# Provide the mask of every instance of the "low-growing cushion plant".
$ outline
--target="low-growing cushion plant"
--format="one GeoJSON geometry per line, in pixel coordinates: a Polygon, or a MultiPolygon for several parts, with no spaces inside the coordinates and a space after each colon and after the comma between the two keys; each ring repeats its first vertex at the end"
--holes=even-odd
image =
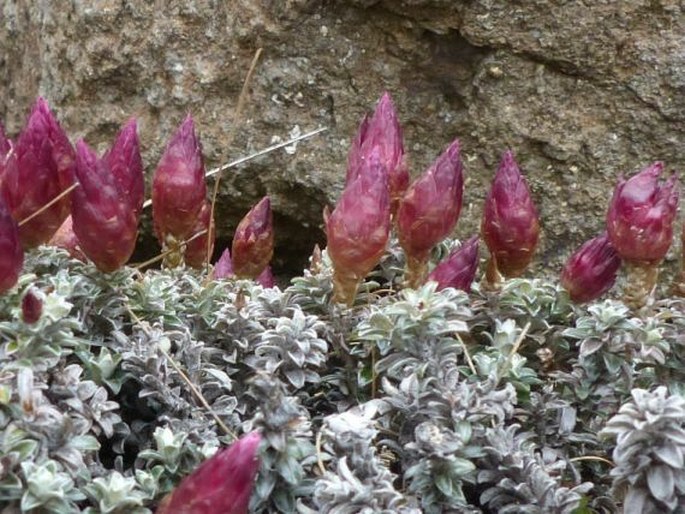
{"type": "MultiPolygon", "coordinates": [[[[677,297],[656,298],[656,269],[670,243],[677,202],[676,178],[658,185],[659,164],[618,185],[607,217],[608,231],[582,246],[565,265],[560,282],[522,277],[536,249],[541,222],[513,153],[506,152],[482,218],[484,238],[492,256],[486,272],[478,274],[478,236],[463,244],[444,237],[459,220],[464,172],[456,140],[414,184],[409,184],[401,130],[390,96],[384,94],[373,116],[363,119],[349,156],[345,190],[337,207],[327,215],[328,249],[315,250],[304,273],[279,288],[268,273],[275,231],[268,197],[251,210],[215,268],[203,265],[213,241],[200,144],[189,116],[172,138],[153,180],[153,213],[165,263],[160,270],[123,265],[132,250],[116,246],[116,230],[104,231],[102,245],[82,244],[106,220],[141,214],[140,161],[134,120],[127,123],[110,151],[100,158],[83,143],[70,153],[45,102],[40,100],[21,137],[32,142],[36,114],[46,127],[40,171],[33,171],[27,158],[7,176],[16,143],[0,132],[0,181],[21,179],[0,189],[28,188],[46,179],[60,200],[76,189],[69,214],[41,227],[40,242],[48,242],[64,219],[53,246],[36,246],[24,227],[28,216],[40,221],[40,204],[28,213],[4,193],[0,202],[0,512],[209,514],[257,512],[344,513],[543,513],[682,512],[685,508],[685,302],[677,297]],[[626,301],[599,298],[613,286],[622,260],[630,271],[623,285],[626,301]],[[93,185],[109,169],[101,197],[93,185]],[[73,167],[72,182],[59,182],[73,167]]],[[[128,241],[138,228],[127,222],[121,236],[128,241]]]]}

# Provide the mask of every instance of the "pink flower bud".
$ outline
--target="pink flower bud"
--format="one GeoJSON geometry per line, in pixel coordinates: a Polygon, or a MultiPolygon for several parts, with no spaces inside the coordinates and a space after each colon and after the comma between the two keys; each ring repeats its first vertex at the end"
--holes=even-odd
{"type": "Polygon", "coordinates": [[[239,278],[256,278],[269,263],[273,255],[274,240],[273,219],[269,197],[265,196],[262,200],[255,205],[240,222],[233,237],[232,248],[232,259],[234,272],[239,278]]]}
{"type": "Polygon", "coordinates": [[[262,272],[255,280],[260,285],[265,288],[272,288],[276,286],[275,278],[272,271],[271,266],[267,265],[267,266],[262,272]]]}
{"type": "Polygon", "coordinates": [[[29,289],[24,296],[21,303],[22,317],[25,324],[34,324],[39,320],[42,314],[43,302],[41,298],[31,289],[29,289]]]}
{"type": "Polygon", "coordinates": [[[418,179],[411,184],[401,201],[398,211],[397,222],[400,243],[409,258],[422,262],[427,260],[433,247],[449,235],[456,225],[461,210],[464,182],[459,143],[456,139],[447,149],[418,179]]]}
{"type": "Polygon", "coordinates": [[[215,237],[215,224],[212,218],[210,224],[211,208],[211,202],[205,201],[198,218],[195,226],[188,236],[189,239],[198,233],[206,230],[206,233],[187,243],[184,259],[187,265],[198,269],[202,268],[207,260],[208,240],[210,240],[209,250],[210,254],[213,253],[215,237]]]}
{"type": "Polygon", "coordinates": [[[87,258],[80,249],[78,239],[73,228],[73,219],[71,215],[66,218],[64,222],[53,236],[48,243],[49,245],[65,249],[71,257],[85,262],[87,258]]]}
{"type": "Polygon", "coordinates": [[[388,174],[388,184],[391,202],[391,213],[395,212],[398,204],[409,184],[409,174],[404,151],[402,131],[392,99],[389,93],[385,92],[379,101],[372,117],[363,119],[356,136],[352,144],[348,158],[348,167],[346,181],[346,185],[350,184],[363,170],[363,161],[368,160],[372,153],[378,152],[381,163],[388,174]]]}
{"type": "Polygon", "coordinates": [[[679,194],[676,175],[672,175],[665,183],[659,185],[659,178],[663,171],[663,163],[657,162],[627,180],[621,178],[615,189],[607,215],[607,230],[609,239],[621,258],[631,262],[640,262],[654,264],[662,260],[671,244],[679,194]]]}
{"type": "Polygon", "coordinates": [[[537,245],[540,230],[537,211],[533,203],[528,186],[517,165],[513,154],[510,150],[505,152],[485,202],[481,231],[497,270],[506,277],[515,277],[521,275],[530,263],[537,245]]]}
{"type": "Polygon", "coordinates": [[[192,118],[189,114],[170,140],[158,165],[153,180],[152,200],[154,228],[160,243],[165,246],[167,235],[178,241],[186,239],[194,227],[206,198],[206,188],[201,145],[196,135],[192,118]]]}
{"type": "Polygon", "coordinates": [[[364,168],[356,180],[347,185],[333,212],[329,215],[324,212],[327,237],[327,250],[334,267],[335,278],[336,300],[351,305],[354,300],[358,283],[376,266],[385,251],[390,231],[390,201],[387,183],[388,178],[382,164],[376,159],[364,160],[364,168]]]}
{"type": "Polygon", "coordinates": [[[135,118],[131,118],[122,128],[118,134],[110,150],[105,153],[103,158],[108,164],[112,174],[117,182],[118,188],[129,202],[138,217],[141,211],[144,201],[144,171],[141,157],[137,132],[137,123],[135,118]]]}
{"type": "Polygon", "coordinates": [[[76,174],[80,186],[72,192],[72,208],[73,228],[82,251],[102,272],[111,272],[123,266],[129,259],[135,247],[137,235],[137,217],[125,194],[118,189],[118,185],[105,159],[99,159],[83,140],[77,142],[76,174]]]}
{"type": "MultiPolygon", "coordinates": [[[[46,205],[73,183],[73,148],[43,99],[39,97],[23,131],[19,136],[13,149],[6,157],[0,185],[7,205],[16,221],[21,222],[46,205]]],[[[20,237],[24,248],[31,248],[47,242],[69,214],[70,197],[66,196],[20,227],[20,237]]]]}
{"type": "Polygon", "coordinates": [[[214,266],[213,273],[213,278],[217,280],[222,279],[231,278],[235,276],[234,272],[229,248],[226,248],[214,266]]]}
{"type": "Polygon", "coordinates": [[[606,231],[600,235],[584,243],[567,261],[561,273],[561,285],[567,290],[572,301],[578,303],[588,302],[597,299],[609,290],[614,284],[621,264],[621,260],[608,239],[606,231]]]}
{"type": "Polygon", "coordinates": [[[10,289],[17,283],[19,275],[23,265],[24,253],[20,243],[18,227],[16,222],[12,217],[2,198],[0,198],[0,294],[10,289]]]}
{"type": "Polygon", "coordinates": [[[437,290],[440,290],[449,287],[469,292],[475,277],[478,264],[478,258],[479,240],[478,236],[474,236],[465,243],[451,252],[448,257],[438,264],[428,276],[428,281],[434,281],[438,283],[437,290]]]}
{"type": "Polygon", "coordinates": [[[254,480],[260,464],[257,452],[262,437],[256,432],[252,432],[234,443],[228,448],[220,450],[196,469],[193,473],[188,476],[165,498],[156,511],[156,514],[247,514],[250,498],[254,484],[254,480]]]}

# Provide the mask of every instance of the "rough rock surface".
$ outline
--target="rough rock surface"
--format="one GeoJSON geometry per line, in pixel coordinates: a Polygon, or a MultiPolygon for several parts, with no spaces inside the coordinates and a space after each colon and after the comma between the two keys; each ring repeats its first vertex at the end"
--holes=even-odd
{"type": "MultiPolygon", "coordinates": [[[[278,238],[276,269],[293,272],[300,268],[315,241],[323,241],[321,211],[324,204],[335,202],[343,183],[347,145],[362,114],[373,107],[384,88],[392,93],[404,124],[413,173],[420,173],[455,136],[462,139],[468,176],[466,202],[456,235],[466,238],[478,228],[483,197],[504,147],[514,148],[542,215],[544,237],[537,261],[540,268],[554,271],[573,248],[602,228],[606,206],[618,173],[632,173],[656,159],[665,160],[669,169],[682,169],[685,159],[685,12],[681,2],[665,0],[532,1],[374,0],[95,0],[5,0],[0,15],[0,114],[11,133],[18,131],[36,94],[45,95],[71,135],[103,148],[130,115],[139,116],[144,160],[150,174],[170,133],[188,111],[194,113],[210,168],[298,133],[326,125],[328,132],[298,145],[294,154],[281,151],[225,173],[218,210],[218,234],[226,244],[240,217],[265,193],[272,195],[278,238]],[[256,48],[265,52],[252,82],[250,101],[233,145],[226,146],[241,85],[256,48]]],[[[154,246],[149,235],[144,236],[150,252],[154,246]]]]}

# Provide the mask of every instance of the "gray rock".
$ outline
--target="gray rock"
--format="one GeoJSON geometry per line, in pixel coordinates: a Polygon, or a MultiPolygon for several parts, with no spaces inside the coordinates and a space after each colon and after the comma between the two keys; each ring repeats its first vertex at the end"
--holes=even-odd
{"type": "MultiPolygon", "coordinates": [[[[168,138],[186,112],[192,112],[201,133],[208,169],[296,134],[326,125],[330,131],[299,144],[293,154],[280,151],[225,173],[218,210],[218,232],[222,246],[228,243],[240,217],[266,192],[272,196],[278,234],[276,268],[291,273],[301,268],[315,241],[323,242],[321,209],[339,196],[344,177],[347,147],[359,120],[386,88],[393,94],[404,128],[413,174],[419,174],[455,136],[462,139],[468,177],[465,207],[455,235],[465,238],[478,229],[482,201],[503,149],[512,146],[529,181],[542,218],[544,236],[537,260],[538,271],[554,272],[576,246],[602,229],[606,207],[618,174],[635,172],[654,160],[665,160],[669,169],[682,168],[685,121],[685,18],[680,1],[579,2],[535,0],[525,2],[428,0],[229,0],[71,0],[5,0],[0,14],[0,113],[11,134],[19,130],[36,95],[45,95],[73,139],[83,137],[103,150],[129,115],[138,116],[146,169],[150,176],[168,138]],[[250,87],[251,97],[233,143],[227,146],[240,89],[254,51],[263,47],[263,56],[250,87]]],[[[147,220],[144,240],[148,253],[155,251],[147,220]]]]}

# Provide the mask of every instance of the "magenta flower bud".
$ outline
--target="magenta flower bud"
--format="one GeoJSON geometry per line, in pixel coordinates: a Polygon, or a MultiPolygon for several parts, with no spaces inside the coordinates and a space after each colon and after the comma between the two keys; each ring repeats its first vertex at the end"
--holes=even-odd
{"type": "Polygon", "coordinates": [[[233,269],[232,261],[230,252],[229,248],[226,248],[214,266],[212,278],[217,279],[224,279],[231,278],[235,276],[233,269]]]}
{"type": "Polygon", "coordinates": [[[118,189],[118,184],[105,159],[99,159],[83,140],[77,142],[76,174],[80,186],[72,192],[72,208],[73,228],[83,253],[103,272],[111,272],[121,267],[127,262],[134,250],[137,236],[138,219],[125,194],[118,189]]]}
{"type": "Polygon", "coordinates": [[[621,178],[615,189],[607,215],[607,230],[610,241],[622,259],[633,262],[637,261],[654,264],[660,262],[666,254],[671,244],[673,235],[673,224],[675,219],[679,196],[676,176],[672,175],[665,183],[659,185],[659,178],[663,171],[663,163],[657,162],[627,180],[621,178]]]}
{"type": "Polygon", "coordinates": [[[614,249],[609,240],[606,231],[600,235],[586,242],[568,259],[561,273],[561,285],[567,290],[572,301],[576,303],[583,303],[595,300],[603,295],[614,285],[621,263],[621,259],[614,249]]]}
{"type": "MultiPolygon", "coordinates": [[[[23,131],[19,136],[13,149],[6,157],[0,185],[3,196],[12,215],[17,222],[22,222],[54,199],[73,183],[73,148],[43,99],[39,97],[23,131]]],[[[36,216],[20,226],[20,237],[24,248],[31,248],[47,242],[59,227],[69,213],[70,200],[67,195],[36,216]]]]}
{"type": "Polygon", "coordinates": [[[271,266],[267,265],[267,266],[262,272],[255,280],[260,285],[265,288],[272,288],[276,286],[275,278],[272,271],[271,266]]]}
{"type": "Polygon", "coordinates": [[[373,115],[369,118],[365,117],[362,121],[357,134],[352,144],[348,158],[348,167],[346,181],[347,186],[364,170],[363,162],[369,159],[374,152],[378,152],[380,160],[388,175],[388,184],[391,202],[391,213],[395,214],[399,202],[408,187],[410,179],[404,151],[402,129],[390,94],[386,91],[379,101],[373,115]]]}
{"type": "Polygon", "coordinates": [[[333,212],[329,215],[324,214],[327,237],[327,250],[334,267],[334,292],[335,300],[352,306],[358,284],[377,264],[385,251],[390,232],[390,198],[387,184],[388,178],[382,164],[376,159],[364,160],[364,168],[356,180],[347,185],[333,212]]]}
{"type": "Polygon", "coordinates": [[[144,170],[140,152],[139,141],[137,133],[137,123],[135,118],[131,118],[122,128],[118,134],[110,150],[105,153],[103,158],[107,163],[117,183],[119,191],[128,199],[131,207],[139,217],[144,201],[144,170]]]}
{"type": "Polygon", "coordinates": [[[188,236],[189,239],[200,232],[206,231],[204,234],[188,242],[185,251],[185,261],[187,265],[198,269],[202,268],[207,261],[208,249],[210,256],[213,251],[215,239],[215,224],[212,218],[210,223],[211,211],[211,202],[205,201],[198,218],[195,226],[188,236]]]}
{"type": "Polygon", "coordinates": [[[478,264],[479,236],[474,236],[465,243],[451,252],[448,257],[438,264],[428,276],[427,281],[434,281],[438,283],[437,290],[441,290],[448,287],[452,287],[458,289],[469,292],[476,275],[478,264]]]}
{"type": "Polygon", "coordinates": [[[241,278],[256,278],[268,264],[273,256],[274,242],[273,219],[269,197],[265,196],[262,200],[255,205],[240,222],[233,237],[232,248],[232,261],[235,274],[241,278]]]}
{"type": "Polygon", "coordinates": [[[154,175],[152,189],[153,220],[156,234],[163,247],[168,246],[167,237],[178,242],[187,238],[195,225],[206,198],[206,188],[201,144],[196,135],[192,118],[189,114],[170,140],[161,158],[154,175]]]}
{"type": "Polygon", "coordinates": [[[0,198],[0,293],[3,293],[13,287],[17,282],[23,265],[24,253],[20,241],[18,227],[16,222],[12,217],[2,198],[0,198]]]}
{"type": "Polygon", "coordinates": [[[456,225],[461,210],[464,182],[459,143],[456,139],[419,178],[411,184],[400,202],[397,214],[397,225],[400,243],[407,257],[407,281],[412,288],[423,282],[427,269],[427,262],[432,248],[449,235],[456,225]]]}
{"type": "Polygon", "coordinates": [[[165,498],[156,511],[156,514],[247,514],[250,498],[254,485],[254,480],[260,465],[257,453],[261,438],[257,432],[252,432],[234,443],[230,447],[220,450],[213,456],[200,465],[193,473],[189,475],[165,498]]]}
{"type": "Polygon", "coordinates": [[[39,320],[42,314],[43,302],[41,298],[31,289],[29,289],[24,296],[21,303],[22,317],[25,324],[34,324],[39,320]]]}
{"type": "MultiPolygon", "coordinates": [[[[10,139],[6,135],[4,127],[0,122],[0,163],[4,160],[11,149],[12,143],[10,139]]],[[[0,182],[2,178],[2,170],[4,167],[0,164],[0,182]]]]}
{"type": "Polygon", "coordinates": [[[66,218],[64,222],[53,236],[48,243],[49,245],[64,249],[68,252],[71,257],[85,262],[87,258],[80,249],[78,239],[73,228],[73,219],[71,215],[66,218]]]}
{"type": "Polygon", "coordinates": [[[521,275],[532,260],[538,241],[540,230],[537,211],[533,203],[527,183],[520,171],[512,151],[508,150],[504,153],[498,170],[485,201],[481,232],[491,254],[488,272],[489,282],[495,282],[492,276],[500,273],[506,277],[516,277],[521,275]]]}

